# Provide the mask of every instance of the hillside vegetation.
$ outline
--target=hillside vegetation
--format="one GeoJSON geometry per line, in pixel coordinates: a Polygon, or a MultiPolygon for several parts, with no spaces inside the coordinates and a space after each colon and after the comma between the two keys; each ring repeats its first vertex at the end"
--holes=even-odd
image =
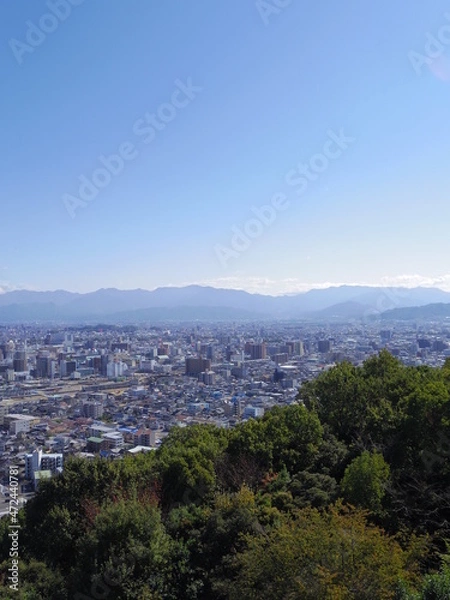
{"type": "Polygon", "coordinates": [[[0,520],[0,598],[27,600],[282,600],[442,600],[450,598],[450,571],[446,540],[450,538],[450,362],[441,369],[404,366],[385,351],[358,367],[344,362],[301,387],[297,404],[268,412],[262,419],[248,421],[231,430],[199,425],[172,430],[158,451],[117,461],[69,459],[62,475],[42,483],[38,494],[20,513],[20,581],[18,593],[8,589],[9,548],[8,519],[0,520]]]}

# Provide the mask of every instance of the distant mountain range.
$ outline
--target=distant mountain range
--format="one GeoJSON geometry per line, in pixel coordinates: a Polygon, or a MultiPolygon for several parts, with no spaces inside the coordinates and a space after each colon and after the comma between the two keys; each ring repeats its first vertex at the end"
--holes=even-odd
{"type": "Polygon", "coordinates": [[[139,323],[157,321],[188,321],[193,320],[224,321],[278,319],[339,320],[358,319],[372,315],[379,315],[385,311],[443,303],[450,303],[450,294],[436,288],[383,288],[359,286],[344,286],[316,289],[295,295],[275,296],[248,293],[244,291],[190,285],[183,287],[166,287],[150,291],[139,289],[134,290],[102,289],[86,294],[68,292],[63,290],[39,292],[22,290],[0,294],[0,323],[27,323],[36,322],[69,323],[91,323],[101,321],[107,323],[139,323]]]}
{"type": "Polygon", "coordinates": [[[448,318],[450,320],[450,303],[434,303],[432,304],[428,304],[424,306],[397,308],[383,312],[381,318],[385,320],[432,320],[434,319],[439,320],[448,318]]]}

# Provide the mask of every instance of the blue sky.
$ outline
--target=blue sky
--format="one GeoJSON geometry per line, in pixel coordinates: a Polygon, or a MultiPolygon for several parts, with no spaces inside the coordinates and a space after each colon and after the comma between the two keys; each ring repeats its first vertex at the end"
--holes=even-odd
{"type": "Polygon", "coordinates": [[[386,284],[435,284],[450,290],[449,244],[450,56],[450,4],[441,0],[401,2],[389,0],[367,3],[356,0],[308,2],[281,0],[164,0],[83,0],[27,0],[0,4],[0,95],[1,145],[0,288],[92,290],[102,287],[141,288],[198,283],[272,293],[289,292],[327,284],[351,283],[386,284]],[[80,178],[105,184],[90,201],[82,198],[80,178]],[[302,184],[292,184],[303,167],[310,169],[302,184]],[[253,211],[269,204],[265,223],[253,211]],[[101,156],[116,174],[104,172],[101,156]],[[332,136],[351,140],[338,146],[332,136]],[[122,152],[128,157],[113,160],[107,158],[122,152]],[[284,199],[274,208],[273,197],[284,199]],[[334,158],[323,155],[328,147],[334,158]]]}

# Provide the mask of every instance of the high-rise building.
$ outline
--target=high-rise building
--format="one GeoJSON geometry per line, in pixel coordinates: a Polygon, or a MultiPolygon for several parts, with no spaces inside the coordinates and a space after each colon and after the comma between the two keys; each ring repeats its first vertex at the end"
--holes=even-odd
{"type": "Polygon", "coordinates": [[[441,340],[435,340],[432,345],[432,350],[434,351],[441,352],[446,349],[448,348],[448,344],[445,342],[441,340]]]}
{"type": "Polygon", "coordinates": [[[211,371],[205,371],[207,372],[202,372],[199,376],[199,380],[203,382],[206,385],[214,385],[215,381],[215,373],[211,371]]]}
{"type": "Polygon", "coordinates": [[[27,365],[27,361],[26,352],[22,350],[20,351],[16,351],[14,355],[13,364],[13,370],[16,372],[24,372],[28,370],[27,365]]]}
{"type": "Polygon", "coordinates": [[[300,356],[302,356],[305,354],[305,350],[304,343],[301,341],[297,341],[299,342],[295,342],[294,347],[294,353],[300,356]]]}
{"type": "Polygon", "coordinates": [[[66,362],[66,368],[67,376],[73,375],[71,374],[77,371],[77,363],[75,360],[71,360],[66,362]]]}
{"type": "Polygon", "coordinates": [[[251,360],[258,360],[265,359],[267,355],[266,343],[255,343],[247,342],[245,345],[245,352],[250,355],[251,360]]]}
{"type": "Polygon", "coordinates": [[[54,378],[56,373],[56,361],[49,356],[41,355],[36,358],[36,370],[35,374],[37,378],[54,378]]]}
{"type": "Polygon", "coordinates": [[[56,374],[56,368],[57,364],[55,360],[54,359],[50,359],[49,362],[49,368],[48,366],[49,373],[49,377],[50,379],[54,379],[56,374]]]}
{"type": "Polygon", "coordinates": [[[198,377],[198,375],[205,371],[209,371],[211,367],[211,360],[207,359],[199,358],[195,358],[189,357],[191,358],[186,358],[185,365],[185,371],[186,375],[194,377],[198,377]]]}
{"type": "Polygon", "coordinates": [[[119,361],[114,361],[107,364],[107,378],[115,378],[122,377],[128,369],[126,363],[119,361]]]}
{"type": "Polygon", "coordinates": [[[238,398],[234,398],[233,401],[233,414],[237,417],[241,417],[243,408],[241,400],[238,398]]]}
{"type": "Polygon", "coordinates": [[[105,377],[107,376],[107,368],[109,360],[109,358],[108,354],[103,354],[101,357],[101,375],[105,377]]]}
{"type": "Polygon", "coordinates": [[[331,341],[329,340],[319,340],[318,345],[318,351],[321,353],[329,353],[331,350],[331,341]]]}
{"type": "Polygon", "coordinates": [[[66,360],[60,360],[59,365],[59,370],[61,379],[62,378],[67,377],[67,364],[66,360]]]}
{"type": "Polygon", "coordinates": [[[69,333],[65,333],[64,340],[64,348],[68,351],[72,350],[74,341],[74,337],[73,334],[69,333]]]}
{"type": "Polygon", "coordinates": [[[130,350],[130,346],[128,342],[119,341],[117,342],[112,342],[111,345],[111,352],[120,351],[126,352],[130,350]]]}
{"type": "Polygon", "coordinates": [[[424,338],[418,338],[417,342],[419,347],[419,349],[430,348],[432,344],[431,343],[428,339],[424,338]]]}
{"type": "Polygon", "coordinates": [[[214,345],[210,343],[201,343],[199,349],[201,354],[207,358],[211,360],[214,360],[214,345]]]}
{"type": "Polygon", "coordinates": [[[59,453],[44,454],[41,450],[35,449],[33,453],[25,455],[25,477],[28,479],[33,479],[34,474],[38,471],[49,470],[52,474],[56,474],[62,470],[64,461],[63,454],[59,453]]]}
{"type": "Polygon", "coordinates": [[[286,353],[278,353],[272,356],[272,360],[278,365],[282,365],[287,363],[288,361],[288,354],[286,353]]]}
{"type": "Polygon", "coordinates": [[[50,358],[47,356],[38,356],[36,359],[36,378],[48,378],[50,373],[50,358]]]}
{"type": "Polygon", "coordinates": [[[98,355],[100,356],[93,356],[89,361],[89,366],[93,368],[96,372],[101,372],[102,366],[102,356],[98,355]]]}

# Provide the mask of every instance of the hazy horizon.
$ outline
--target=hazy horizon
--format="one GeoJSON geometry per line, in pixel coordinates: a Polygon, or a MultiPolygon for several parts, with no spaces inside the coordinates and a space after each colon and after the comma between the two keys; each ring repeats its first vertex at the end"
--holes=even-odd
{"type": "Polygon", "coordinates": [[[265,287],[261,283],[254,283],[254,287],[250,286],[245,287],[235,287],[224,282],[221,284],[216,284],[209,282],[195,282],[191,283],[171,284],[162,285],[151,288],[144,288],[140,287],[132,288],[122,288],[115,286],[104,286],[82,291],[58,287],[50,289],[41,289],[21,287],[9,288],[2,288],[0,285],[0,295],[10,292],[16,291],[47,292],[51,293],[61,291],[79,294],[86,294],[96,292],[100,290],[111,289],[122,291],[133,291],[137,290],[146,291],[153,291],[163,288],[182,288],[191,286],[208,287],[220,290],[227,290],[244,291],[251,294],[258,294],[272,296],[292,295],[306,293],[313,290],[330,289],[342,287],[365,287],[395,289],[411,289],[416,288],[431,289],[438,289],[446,292],[450,292],[450,286],[429,284],[425,282],[419,283],[411,283],[389,284],[385,282],[380,284],[360,283],[332,283],[328,282],[309,285],[299,286],[295,289],[289,289],[276,293],[276,290],[272,291],[267,291],[267,285],[270,284],[274,286],[276,282],[267,282],[265,287]]]}

